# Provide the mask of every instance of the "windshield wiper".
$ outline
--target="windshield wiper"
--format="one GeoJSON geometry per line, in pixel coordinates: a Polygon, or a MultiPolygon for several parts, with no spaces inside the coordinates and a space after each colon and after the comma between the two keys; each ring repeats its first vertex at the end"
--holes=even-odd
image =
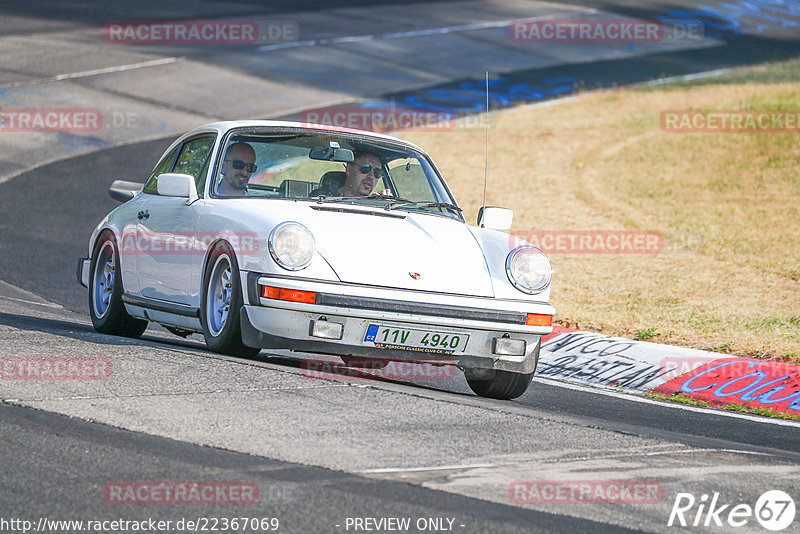
{"type": "Polygon", "coordinates": [[[332,196],[320,195],[312,198],[317,200],[318,203],[333,201],[369,200],[382,200],[393,201],[397,203],[415,203],[412,201],[391,195],[385,195],[371,194],[367,196],[332,196]]]}
{"type": "Polygon", "coordinates": [[[407,200],[399,200],[388,204],[384,209],[389,210],[406,206],[411,206],[423,208],[445,208],[459,213],[463,211],[461,208],[450,203],[432,202],[418,202],[407,200]]]}

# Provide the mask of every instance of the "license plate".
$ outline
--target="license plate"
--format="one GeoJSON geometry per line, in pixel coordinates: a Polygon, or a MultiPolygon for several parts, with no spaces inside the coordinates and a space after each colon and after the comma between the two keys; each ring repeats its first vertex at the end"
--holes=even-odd
{"type": "Polygon", "coordinates": [[[455,352],[464,352],[470,335],[462,333],[445,332],[432,330],[412,329],[374,324],[369,324],[363,343],[372,343],[379,348],[400,349],[433,354],[451,354],[455,352]]]}

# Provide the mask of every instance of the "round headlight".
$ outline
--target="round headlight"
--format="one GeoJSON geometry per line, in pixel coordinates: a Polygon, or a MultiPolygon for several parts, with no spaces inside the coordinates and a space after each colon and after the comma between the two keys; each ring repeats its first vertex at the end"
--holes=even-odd
{"type": "Polygon", "coordinates": [[[275,227],[269,236],[269,250],[274,260],[282,267],[294,271],[303,269],[309,265],[315,253],[315,243],[311,232],[302,224],[295,222],[284,222],[275,227]]]}
{"type": "Polygon", "coordinates": [[[540,292],[547,288],[550,284],[552,271],[550,263],[545,254],[537,248],[532,246],[524,246],[514,249],[508,256],[506,262],[506,270],[509,279],[514,286],[525,293],[532,294],[540,292]]]}

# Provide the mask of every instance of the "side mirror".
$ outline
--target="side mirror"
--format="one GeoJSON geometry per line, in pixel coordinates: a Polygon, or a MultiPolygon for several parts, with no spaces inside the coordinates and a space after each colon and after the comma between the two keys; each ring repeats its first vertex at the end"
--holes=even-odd
{"type": "Polygon", "coordinates": [[[157,177],[157,191],[159,195],[173,197],[187,198],[187,205],[198,199],[194,177],[188,174],[172,173],[163,173],[157,177]]]}
{"type": "Polygon", "coordinates": [[[511,228],[513,219],[513,211],[510,209],[499,207],[481,207],[478,213],[477,224],[479,227],[497,230],[508,230],[511,228]]]}
{"type": "Polygon", "coordinates": [[[108,192],[110,197],[119,202],[126,202],[134,197],[136,192],[142,189],[143,184],[139,183],[120,180],[115,180],[110,186],[108,192]]]}

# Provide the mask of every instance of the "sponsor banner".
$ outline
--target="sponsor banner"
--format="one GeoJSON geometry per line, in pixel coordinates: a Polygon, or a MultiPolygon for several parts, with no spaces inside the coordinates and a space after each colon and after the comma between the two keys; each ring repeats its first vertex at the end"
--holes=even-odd
{"type": "Polygon", "coordinates": [[[669,395],[680,393],[691,398],[703,400],[714,406],[738,404],[753,408],[767,409],[796,415],[800,415],[800,366],[786,363],[742,358],[720,358],[704,364],[689,373],[672,379],[654,388],[653,392],[669,395]]]}
{"type": "Polygon", "coordinates": [[[104,487],[103,493],[105,502],[110,505],[249,505],[257,503],[259,498],[259,489],[257,484],[250,482],[168,481],[153,482],[147,481],[142,482],[134,481],[119,481],[107,483],[104,487]]]}
{"type": "Polygon", "coordinates": [[[2,380],[105,380],[110,377],[112,366],[110,358],[106,357],[39,357],[5,356],[0,362],[2,380]]]}
{"type": "Polygon", "coordinates": [[[509,498],[512,503],[519,504],[656,504],[662,502],[664,493],[662,484],[658,481],[646,480],[542,480],[538,481],[513,481],[509,487],[509,498]]]}
{"type": "Polygon", "coordinates": [[[660,115],[660,126],[662,131],[670,133],[800,133],[800,110],[663,110],[660,115]]]}
{"type": "MultiPolygon", "coordinates": [[[[685,368],[692,369],[709,361],[709,353],[699,350],[645,342],[578,331],[566,331],[543,341],[536,373],[538,377],[549,378],[615,389],[644,393],[663,384],[685,368]]],[[[710,359],[717,359],[720,355],[713,355],[710,359]]]]}

